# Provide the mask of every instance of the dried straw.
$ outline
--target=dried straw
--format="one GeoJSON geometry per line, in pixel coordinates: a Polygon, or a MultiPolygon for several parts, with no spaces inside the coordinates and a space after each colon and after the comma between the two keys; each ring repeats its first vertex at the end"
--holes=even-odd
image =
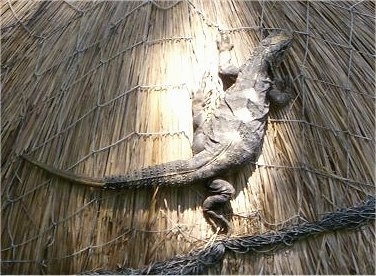
{"type": "MultiPolygon", "coordinates": [[[[262,153],[256,166],[251,165],[230,177],[237,189],[236,199],[232,200],[234,236],[259,233],[279,229],[293,222],[318,220],[320,215],[355,203],[374,193],[375,102],[374,61],[375,6],[373,2],[290,2],[198,1],[37,2],[33,1],[5,2],[1,4],[2,24],[2,150],[2,272],[16,274],[48,273],[69,274],[98,268],[113,269],[119,265],[136,268],[192,250],[215,238],[202,216],[201,205],[205,191],[200,185],[175,189],[161,188],[119,192],[103,192],[80,187],[49,175],[21,161],[18,155],[24,151],[43,162],[84,175],[99,176],[124,173],[129,170],[177,159],[189,158],[191,154],[192,125],[190,96],[198,89],[203,75],[207,72],[216,75],[217,54],[215,40],[218,30],[228,31],[234,43],[233,60],[240,65],[245,61],[250,51],[268,29],[286,29],[294,31],[294,45],[277,74],[289,76],[294,99],[287,109],[271,113],[262,153]]],[[[272,273],[287,274],[374,273],[374,227],[364,227],[357,231],[324,235],[270,256],[227,255],[222,267],[215,267],[211,273],[264,274],[272,273]]]]}

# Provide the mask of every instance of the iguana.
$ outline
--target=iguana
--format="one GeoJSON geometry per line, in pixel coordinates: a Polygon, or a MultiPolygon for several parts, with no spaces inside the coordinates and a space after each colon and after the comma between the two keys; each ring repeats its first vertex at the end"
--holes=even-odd
{"type": "Polygon", "coordinates": [[[220,177],[231,169],[240,167],[255,161],[261,149],[263,139],[265,132],[266,121],[269,110],[269,103],[284,105],[289,101],[289,95],[276,90],[273,72],[275,66],[279,64],[286,50],[290,47],[292,40],[291,35],[285,32],[278,32],[268,36],[256,47],[250,57],[243,66],[239,69],[231,64],[230,52],[233,47],[227,34],[222,34],[217,41],[219,53],[219,75],[236,77],[235,83],[225,91],[224,96],[210,117],[200,121],[197,125],[193,141],[194,151],[193,157],[187,160],[179,160],[148,167],[122,175],[108,176],[101,178],[95,178],[74,174],[70,172],[57,169],[25,156],[21,156],[31,163],[55,176],[84,185],[106,189],[140,188],[148,186],[170,185],[174,186],[191,184],[195,182],[202,182],[206,184],[211,194],[203,201],[203,210],[205,217],[219,223],[224,231],[229,231],[229,222],[222,215],[216,212],[218,206],[222,206],[229,201],[235,192],[234,186],[220,177]]]}

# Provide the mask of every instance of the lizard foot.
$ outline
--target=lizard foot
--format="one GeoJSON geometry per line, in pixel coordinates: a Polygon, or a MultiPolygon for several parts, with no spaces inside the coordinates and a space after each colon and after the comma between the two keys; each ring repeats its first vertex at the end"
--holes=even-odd
{"type": "Polygon", "coordinates": [[[218,229],[219,226],[219,233],[226,233],[226,235],[230,235],[232,231],[229,221],[222,215],[215,212],[216,211],[209,210],[208,211],[204,211],[204,216],[205,218],[212,228],[213,232],[216,232],[218,229]]]}
{"type": "Polygon", "coordinates": [[[214,179],[208,186],[208,187],[212,195],[208,196],[203,203],[203,208],[204,216],[209,223],[215,230],[219,225],[222,232],[230,234],[231,230],[230,223],[223,215],[218,213],[217,211],[225,206],[230,200],[233,195],[234,195],[235,191],[234,187],[228,182],[224,180],[220,179],[214,179]]]}
{"type": "Polygon", "coordinates": [[[221,33],[217,35],[216,43],[217,41],[217,47],[220,52],[225,51],[229,51],[233,49],[234,45],[231,43],[229,35],[225,33],[221,33]]]}

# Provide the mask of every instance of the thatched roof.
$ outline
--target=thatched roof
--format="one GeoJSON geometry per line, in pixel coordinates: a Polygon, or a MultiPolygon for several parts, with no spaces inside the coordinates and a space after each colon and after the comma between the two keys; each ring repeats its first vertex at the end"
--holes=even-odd
{"type": "MultiPolygon", "coordinates": [[[[1,3],[2,55],[1,59],[2,115],[2,272],[16,274],[48,273],[66,274],[101,268],[113,270],[119,266],[139,268],[157,261],[162,261],[208,244],[216,237],[202,216],[201,204],[205,191],[200,187],[142,189],[115,193],[81,187],[52,176],[22,161],[19,155],[24,152],[45,163],[83,175],[96,176],[119,174],[153,164],[179,159],[189,158],[192,135],[191,94],[199,88],[203,75],[208,72],[216,76],[218,56],[215,40],[219,30],[228,31],[235,45],[233,53],[235,62],[242,65],[253,47],[269,29],[287,29],[294,32],[294,44],[278,73],[289,76],[294,99],[288,107],[271,114],[262,153],[255,169],[252,164],[231,177],[237,189],[236,198],[232,200],[234,236],[258,234],[304,221],[313,221],[339,208],[352,206],[375,193],[375,82],[375,5],[373,1],[353,2],[287,2],[203,1],[195,0],[163,2],[145,1],[125,2],[64,2],[10,1],[1,3]]],[[[338,231],[302,241],[288,248],[267,255],[227,254],[223,262],[215,266],[209,273],[256,274],[260,273],[375,274],[374,256],[375,230],[372,224],[353,231],[338,231]]]]}

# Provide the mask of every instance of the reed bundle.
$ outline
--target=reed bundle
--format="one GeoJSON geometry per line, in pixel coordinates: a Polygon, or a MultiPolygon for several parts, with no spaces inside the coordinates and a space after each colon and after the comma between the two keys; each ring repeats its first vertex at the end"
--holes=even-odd
{"type": "MultiPolygon", "coordinates": [[[[240,66],[264,34],[273,29],[286,29],[294,32],[294,45],[277,73],[290,77],[290,90],[294,99],[287,108],[271,113],[262,153],[258,162],[230,176],[238,191],[232,203],[234,236],[256,234],[279,229],[293,223],[316,220],[326,213],[341,207],[348,207],[375,193],[375,81],[375,5],[373,1],[350,2],[301,2],[205,1],[56,1],[49,2],[27,1],[9,1],[1,3],[2,31],[1,81],[2,85],[1,135],[2,155],[2,272],[16,274],[70,274],[98,268],[114,269],[118,266],[139,267],[189,251],[206,244],[215,237],[202,216],[201,204],[205,191],[200,185],[177,188],[157,188],[117,192],[105,192],[78,186],[50,175],[22,161],[18,155],[25,153],[42,162],[79,174],[98,177],[106,175],[119,174],[153,164],[190,157],[192,133],[191,97],[199,88],[204,73],[216,76],[218,57],[215,40],[219,30],[228,32],[234,44],[233,59],[240,66]]],[[[291,247],[267,256],[227,255],[222,265],[214,268],[210,273],[263,274],[375,274],[374,257],[375,229],[371,226],[365,226],[355,231],[341,231],[302,241],[291,247]]]]}

